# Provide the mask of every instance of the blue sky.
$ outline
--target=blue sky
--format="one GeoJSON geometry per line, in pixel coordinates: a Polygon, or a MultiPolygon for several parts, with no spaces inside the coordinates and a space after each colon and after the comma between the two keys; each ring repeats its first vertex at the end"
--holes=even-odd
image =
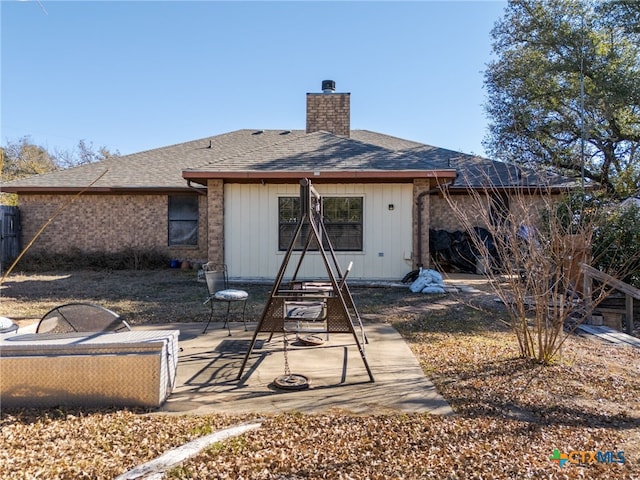
{"type": "Polygon", "coordinates": [[[51,151],[73,150],[80,139],[126,154],[242,129],[305,129],[306,92],[320,92],[322,80],[333,79],[339,92],[351,92],[351,128],[371,130],[466,153],[485,154],[481,143],[487,132],[483,72],[491,56],[490,30],[503,13],[506,2],[490,1],[358,2],[270,2],[69,1],[1,0],[1,143],[27,135],[51,151]]]}

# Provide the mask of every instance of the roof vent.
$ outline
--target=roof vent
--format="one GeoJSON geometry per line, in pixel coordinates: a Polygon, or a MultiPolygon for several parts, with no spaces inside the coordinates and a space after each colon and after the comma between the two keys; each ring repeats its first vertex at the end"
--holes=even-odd
{"type": "Polygon", "coordinates": [[[323,93],[334,93],[336,88],[335,81],[331,80],[323,80],[322,83],[322,89],[323,93]]]}

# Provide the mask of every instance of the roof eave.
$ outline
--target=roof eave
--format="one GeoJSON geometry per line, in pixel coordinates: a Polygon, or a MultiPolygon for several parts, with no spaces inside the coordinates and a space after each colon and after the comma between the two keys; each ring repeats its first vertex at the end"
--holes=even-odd
{"type": "Polygon", "coordinates": [[[183,171],[183,178],[196,183],[206,184],[206,180],[215,179],[227,181],[252,182],[269,181],[284,181],[297,180],[303,178],[312,178],[316,181],[350,182],[399,182],[422,178],[431,179],[456,179],[456,171],[452,169],[443,169],[441,170],[390,170],[366,171],[354,170],[332,171],[225,171],[206,172],[202,171],[183,171]]]}
{"type": "Polygon", "coordinates": [[[500,191],[514,193],[534,194],[538,195],[544,193],[549,193],[553,194],[566,193],[579,188],[579,186],[570,184],[558,185],[471,185],[457,184],[447,187],[447,188],[451,193],[466,194],[472,191],[485,190],[489,192],[496,191],[500,191]]]}
{"type": "Polygon", "coordinates": [[[125,193],[132,194],[154,194],[172,192],[181,192],[190,191],[194,190],[186,185],[182,187],[165,187],[161,186],[141,187],[137,187],[133,186],[129,187],[61,187],[35,186],[28,186],[2,187],[2,193],[27,194],[76,194],[82,192],[85,194],[121,194],[125,193]]]}

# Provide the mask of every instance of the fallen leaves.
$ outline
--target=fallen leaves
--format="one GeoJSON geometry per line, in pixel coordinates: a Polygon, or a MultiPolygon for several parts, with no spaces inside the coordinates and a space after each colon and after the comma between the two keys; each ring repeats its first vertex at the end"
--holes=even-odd
{"type": "MultiPolygon", "coordinates": [[[[168,478],[203,479],[211,478],[254,479],[298,478],[373,479],[402,478],[477,479],[504,478],[637,478],[640,471],[636,458],[623,465],[611,464],[559,467],[548,461],[553,449],[601,451],[618,450],[630,427],[637,429],[638,418],[617,426],[590,426],[586,422],[572,426],[570,419],[552,418],[547,422],[541,414],[533,422],[508,418],[498,409],[479,415],[479,405],[474,415],[443,417],[421,414],[351,415],[345,412],[319,415],[284,414],[263,418],[261,428],[234,439],[215,445],[170,471],[168,478]]],[[[167,416],[122,410],[109,412],[61,412],[55,417],[32,411],[16,412],[2,417],[2,448],[0,452],[0,477],[10,479],[31,479],[112,478],[202,434],[249,420],[248,416],[167,416]]]]}
{"type": "MultiPolygon", "coordinates": [[[[450,403],[457,414],[446,417],[417,414],[384,414],[374,411],[365,416],[337,410],[317,415],[305,415],[294,412],[262,418],[261,428],[204,449],[200,454],[169,470],[165,478],[182,479],[431,479],[640,479],[640,351],[576,337],[569,338],[563,346],[562,357],[553,366],[541,367],[519,358],[514,338],[500,321],[499,311],[471,309],[444,297],[435,308],[421,297],[403,297],[395,290],[389,299],[380,288],[373,295],[357,295],[377,300],[378,306],[368,302],[365,309],[393,321],[440,392],[450,403]],[[549,459],[556,447],[561,451],[625,451],[625,464],[608,463],[560,466],[549,459]],[[400,314],[393,314],[398,301],[403,304],[400,314]]],[[[46,410],[2,411],[0,418],[0,479],[111,479],[176,447],[215,431],[255,419],[253,415],[172,416],[133,410],[50,409],[46,410]]],[[[491,295],[487,295],[484,307],[496,306],[491,295]]],[[[474,304],[481,304],[482,298],[476,294],[474,304]]],[[[148,311],[150,318],[161,314],[148,311]]]]}

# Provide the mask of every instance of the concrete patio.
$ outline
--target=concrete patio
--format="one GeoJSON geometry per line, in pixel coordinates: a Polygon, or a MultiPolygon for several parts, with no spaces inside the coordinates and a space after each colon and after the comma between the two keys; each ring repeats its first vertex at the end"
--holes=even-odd
{"type": "MultiPolygon", "coordinates": [[[[352,334],[332,334],[321,346],[300,346],[290,334],[288,359],[291,373],[303,375],[309,379],[309,389],[297,391],[281,390],[273,386],[274,379],[284,374],[284,345],[282,333],[274,334],[273,339],[268,342],[269,333],[260,333],[240,380],[238,376],[257,323],[248,322],[248,331],[244,331],[242,322],[231,322],[231,337],[221,323],[212,322],[206,333],[202,333],[205,323],[169,323],[135,326],[133,330],[179,330],[179,358],[175,385],[172,394],[157,412],[170,414],[243,413],[274,413],[295,411],[309,413],[341,410],[361,414],[396,412],[412,412],[451,415],[453,411],[429,379],[425,377],[417,360],[399,333],[379,315],[363,315],[364,328],[368,341],[365,347],[366,357],[375,382],[371,381],[352,334]]],[[[478,292],[475,287],[487,282],[486,278],[472,275],[452,275],[445,279],[448,287],[466,293],[478,292]]],[[[18,334],[33,333],[36,327],[35,323],[20,326],[18,334]]]]}
{"type": "Polygon", "coordinates": [[[240,380],[238,376],[253,335],[255,324],[250,324],[247,332],[241,323],[232,322],[232,336],[218,323],[212,323],[206,334],[202,333],[204,323],[182,323],[142,326],[135,329],[180,329],[179,345],[180,349],[176,385],[170,397],[160,410],[169,413],[274,413],[295,411],[308,413],[339,410],[362,414],[390,412],[421,412],[444,415],[453,414],[450,406],[438,393],[433,385],[424,375],[415,357],[398,332],[386,323],[365,321],[365,330],[369,343],[365,345],[366,357],[375,380],[371,382],[353,336],[349,334],[332,334],[321,346],[302,346],[289,337],[288,359],[291,373],[303,375],[309,379],[309,388],[297,391],[276,389],[273,385],[274,379],[284,374],[284,344],[282,334],[275,334],[269,343],[269,333],[260,333],[240,380]]]}

